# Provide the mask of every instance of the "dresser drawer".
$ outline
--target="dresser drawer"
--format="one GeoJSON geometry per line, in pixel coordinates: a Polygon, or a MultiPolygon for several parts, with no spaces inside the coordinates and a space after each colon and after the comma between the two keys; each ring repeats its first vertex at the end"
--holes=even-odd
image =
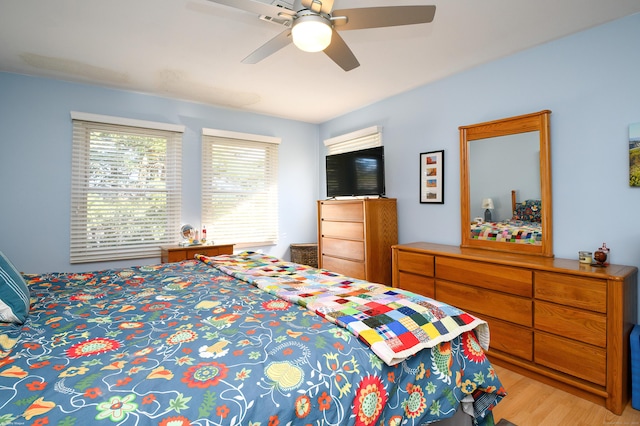
{"type": "Polygon", "coordinates": [[[161,261],[164,263],[168,263],[179,262],[187,259],[187,251],[185,250],[170,250],[172,251],[167,251],[165,256],[165,252],[162,253],[162,256],[161,261]]]}
{"type": "Polygon", "coordinates": [[[322,254],[340,257],[360,261],[364,261],[364,242],[360,241],[345,240],[334,238],[322,238],[322,254]]]}
{"type": "Polygon", "coordinates": [[[479,287],[513,294],[526,297],[532,297],[532,273],[530,270],[481,262],[443,257],[437,257],[435,262],[436,268],[436,278],[468,284],[479,287]]]}
{"type": "Polygon", "coordinates": [[[336,237],[345,239],[360,240],[364,240],[364,226],[363,222],[336,222],[323,220],[321,223],[321,235],[325,237],[336,237]]]}
{"type": "Polygon", "coordinates": [[[474,314],[487,322],[490,330],[490,350],[497,350],[528,361],[533,361],[533,333],[531,329],[519,326],[500,320],[483,316],[478,314],[474,314]]]}
{"type": "Polygon", "coordinates": [[[164,263],[170,263],[194,259],[196,254],[201,254],[207,256],[215,256],[223,254],[233,254],[233,244],[224,244],[222,245],[210,245],[188,246],[184,247],[178,246],[161,246],[161,261],[164,263]]]}
{"type": "Polygon", "coordinates": [[[436,299],[464,310],[476,312],[481,315],[485,315],[500,318],[506,321],[529,327],[532,326],[532,300],[498,292],[490,291],[477,287],[440,280],[436,278],[436,299]]]}
{"type": "Polygon", "coordinates": [[[324,220],[351,221],[364,221],[364,210],[362,202],[342,202],[337,204],[327,203],[321,203],[321,208],[320,217],[324,220]]]}
{"type": "Polygon", "coordinates": [[[197,247],[189,249],[187,254],[192,258],[194,258],[196,254],[201,254],[207,256],[217,256],[223,254],[233,254],[233,246],[229,246],[225,245],[226,246],[207,246],[197,247]]]}
{"type": "Polygon", "coordinates": [[[582,342],[598,346],[603,348],[606,347],[606,316],[588,311],[580,310],[560,305],[539,301],[535,301],[535,319],[534,324],[536,329],[545,331],[582,342]]]}
{"type": "Polygon", "coordinates": [[[602,386],[606,386],[606,353],[605,349],[600,348],[561,337],[541,332],[536,332],[534,340],[534,359],[536,363],[549,367],[602,386]]]}
{"type": "Polygon", "coordinates": [[[421,254],[399,250],[397,253],[397,267],[399,271],[404,271],[431,277],[434,277],[435,267],[434,256],[425,254],[421,254]]]}
{"type": "Polygon", "coordinates": [[[365,268],[365,264],[362,262],[353,261],[337,258],[331,256],[323,255],[322,258],[322,268],[331,271],[339,271],[339,273],[350,277],[363,280],[366,279],[365,268]]]}
{"type": "Polygon", "coordinates": [[[534,276],[535,282],[535,298],[602,313],[606,313],[607,293],[606,284],[605,280],[544,272],[536,272],[534,276]]]}
{"type": "Polygon", "coordinates": [[[398,287],[427,297],[435,298],[435,279],[432,277],[428,277],[400,271],[398,275],[399,279],[398,287]]]}

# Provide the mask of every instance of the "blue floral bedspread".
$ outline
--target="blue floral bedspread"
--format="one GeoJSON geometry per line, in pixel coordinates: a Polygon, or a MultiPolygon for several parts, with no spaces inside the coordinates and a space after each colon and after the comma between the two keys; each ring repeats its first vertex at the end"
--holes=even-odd
{"type": "Polygon", "coordinates": [[[350,333],[303,307],[278,298],[197,260],[176,263],[84,273],[57,273],[26,276],[33,304],[25,325],[0,324],[0,425],[63,425],[100,424],[137,425],[353,425],[419,425],[451,416],[465,397],[474,396],[473,410],[479,424],[494,424],[490,410],[506,393],[472,332],[466,332],[456,338],[423,351],[394,366],[385,365],[369,348],[350,333]]]}

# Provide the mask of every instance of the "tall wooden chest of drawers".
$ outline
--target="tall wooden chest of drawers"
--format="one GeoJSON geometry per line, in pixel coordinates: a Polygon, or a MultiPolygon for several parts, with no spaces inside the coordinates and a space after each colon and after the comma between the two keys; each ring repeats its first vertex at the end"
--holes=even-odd
{"type": "Polygon", "coordinates": [[[393,285],[428,296],[465,310],[487,321],[490,328],[491,341],[488,355],[493,362],[603,405],[616,414],[621,414],[630,397],[630,333],[637,320],[637,267],[615,265],[596,267],[580,264],[577,260],[559,259],[425,243],[412,243],[393,246],[393,285]]]}
{"type": "Polygon", "coordinates": [[[354,278],[391,285],[391,246],[398,242],[396,199],[380,198],[368,199],[324,200],[318,201],[318,267],[341,273],[354,278]]]}

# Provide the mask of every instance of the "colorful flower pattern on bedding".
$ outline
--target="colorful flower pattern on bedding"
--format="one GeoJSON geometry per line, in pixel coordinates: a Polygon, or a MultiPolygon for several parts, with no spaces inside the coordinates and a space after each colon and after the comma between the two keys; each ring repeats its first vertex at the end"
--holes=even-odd
{"type": "Polygon", "coordinates": [[[56,273],[26,276],[32,299],[31,311],[24,325],[0,324],[0,425],[78,425],[82,424],[155,425],[247,425],[258,426],[296,424],[352,425],[420,425],[452,415],[465,397],[474,396],[473,408],[478,424],[493,424],[490,410],[506,393],[472,331],[449,340],[393,366],[387,365],[350,333],[303,307],[278,298],[196,260],[175,263],[80,273],[56,273]]]}
{"type": "Polygon", "coordinates": [[[541,223],[541,200],[537,199],[538,200],[527,200],[520,202],[516,204],[513,212],[512,221],[521,221],[541,223]]]}

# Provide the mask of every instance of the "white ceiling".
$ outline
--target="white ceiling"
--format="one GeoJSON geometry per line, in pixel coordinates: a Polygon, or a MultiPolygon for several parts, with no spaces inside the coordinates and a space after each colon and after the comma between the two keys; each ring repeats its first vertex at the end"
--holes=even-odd
{"type": "Polygon", "coordinates": [[[284,29],[280,25],[259,20],[257,15],[204,0],[0,0],[0,71],[47,77],[137,91],[315,123],[320,123],[390,96],[403,92],[486,62],[640,11],[639,0],[335,0],[334,9],[376,6],[433,4],[437,7],[434,21],[429,24],[340,32],[360,62],[360,68],[345,72],[322,53],[305,53],[290,45],[255,65],[241,64],[243,58],[284,29]]]}

